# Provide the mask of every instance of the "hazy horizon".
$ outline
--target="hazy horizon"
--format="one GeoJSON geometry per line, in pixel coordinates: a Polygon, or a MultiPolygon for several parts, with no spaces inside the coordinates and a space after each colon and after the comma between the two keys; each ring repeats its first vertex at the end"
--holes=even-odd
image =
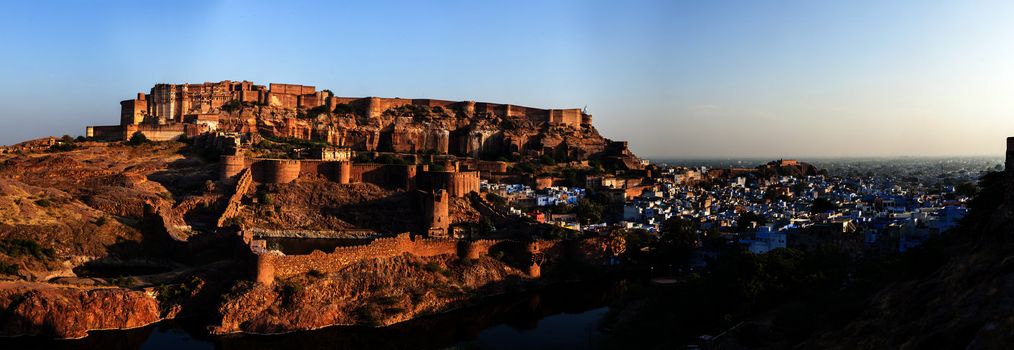
{"type": "Polygon", "coordinates": [[[83,135],[85,125],[115,124],[119,119],[119,102],[162,82],[174,83],[237,80],[307,84],[345,96],[373,96],[487,101],[548,108],[588,108],[601,135],[628,142],[636,155],[651,159],[874,157],[991,157],[1004,153],[1005,137],[1014,135],[1014,73],[1009,64],[1014,61],[1014,3],[999,1],[886,2],[860,1],[842,3],[726,1],[702,2],[641,1],[473,2],[339,4],[307,2],[180,1],[172,6],[141,2],[18,2],[0,4],[0,42],[6,53],[0,56],[0,145],[51,135],[83,135]]]}

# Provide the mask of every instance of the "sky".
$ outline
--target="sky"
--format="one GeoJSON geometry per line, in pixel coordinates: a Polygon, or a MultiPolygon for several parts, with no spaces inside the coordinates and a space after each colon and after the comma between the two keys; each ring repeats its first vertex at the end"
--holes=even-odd
{"type": "Polygon", "coordinates": [[[367,3],[288,1],[16,1],[0,3],[0,145],[48,135],[82,135],[86,126],[118,123],[119,103],[156,84],[234,80],[305,84],[344,95],[487,101],[546,108],[588,108],[600,133],[611,139],[628,140],[634,153],[648,158],[1002,155],[1006,137],[1014,134],[1014,1],[672,1],[371,1],[367,3]]]}

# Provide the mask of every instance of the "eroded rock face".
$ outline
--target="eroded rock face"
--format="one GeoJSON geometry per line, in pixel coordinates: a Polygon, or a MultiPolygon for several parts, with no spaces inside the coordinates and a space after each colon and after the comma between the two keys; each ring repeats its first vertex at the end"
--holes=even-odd
{"type": "Polygon", "coordinates": [[[87,336],[87,330],[110,329],[127,329],[145,326],[162,320],[158,303],[155,298],[145,293],[117,288],[88,289],[62,288],[50,285],[13,282],[0,285],[0,309],[5,310],[0,316],[0,335],[7,336],[38,335],[57,338],[81,338],[87,336]]]}

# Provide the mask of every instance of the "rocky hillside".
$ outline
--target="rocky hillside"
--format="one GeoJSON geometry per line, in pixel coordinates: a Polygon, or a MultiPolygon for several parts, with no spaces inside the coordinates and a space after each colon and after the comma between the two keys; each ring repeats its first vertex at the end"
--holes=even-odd
{"type": "Polygon", "coordinates": [[[213,329],[214,333],[248,332],[253,333],[275,333],[314,329],[334,325],[388,325],[423,315],[436,313],[463,306],[479,297],[521,290],[521,283],[527,279],[524,273],[500,261],[488,258],[467,262],[448,256],[426,258],[406,255],[400,257],[363,261],[333,274],[313,273],[277,281],[273,287],[241,282],[226,298],[219,311],[222,316],[221,324],[213,329]]]}
{"type": "Polygon", "coordinates": [[[213,203],[220,193],[208,187],[215,165],[188,155],[183,143],[137,144],[77,142],[60,149],[44,149],[6,154],[0,164],[0,317],[0,336],[37,335],[59,338],[85,337],[88,330],[133,328],[151,324],[174,312],[168,304],[160,305],[156,287],[173,281],[188,273],[184,271],[168,271],[180,268],[179,264],[152,256],[146,246],[142,221],[147,204],[171,208],[178,225],[183,225],[192,212],[199,211],[200,203],[213,203]]]}

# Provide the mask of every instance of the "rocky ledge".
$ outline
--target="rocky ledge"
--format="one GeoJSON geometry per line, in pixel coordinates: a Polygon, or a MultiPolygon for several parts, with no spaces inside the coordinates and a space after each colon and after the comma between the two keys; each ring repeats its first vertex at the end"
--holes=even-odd
{"type": "Polygon", "coordinates": [[[89,330],[115,329],[127,329],[141,327],[163,320],[158,301],[148,293],[118,288],[105,288],[85,289],[60,287],[48,284],[21,282],[0,283],[0,326],[0,334],[7,336],[42,336],[65,339],[86,337],[89,330]]]}

